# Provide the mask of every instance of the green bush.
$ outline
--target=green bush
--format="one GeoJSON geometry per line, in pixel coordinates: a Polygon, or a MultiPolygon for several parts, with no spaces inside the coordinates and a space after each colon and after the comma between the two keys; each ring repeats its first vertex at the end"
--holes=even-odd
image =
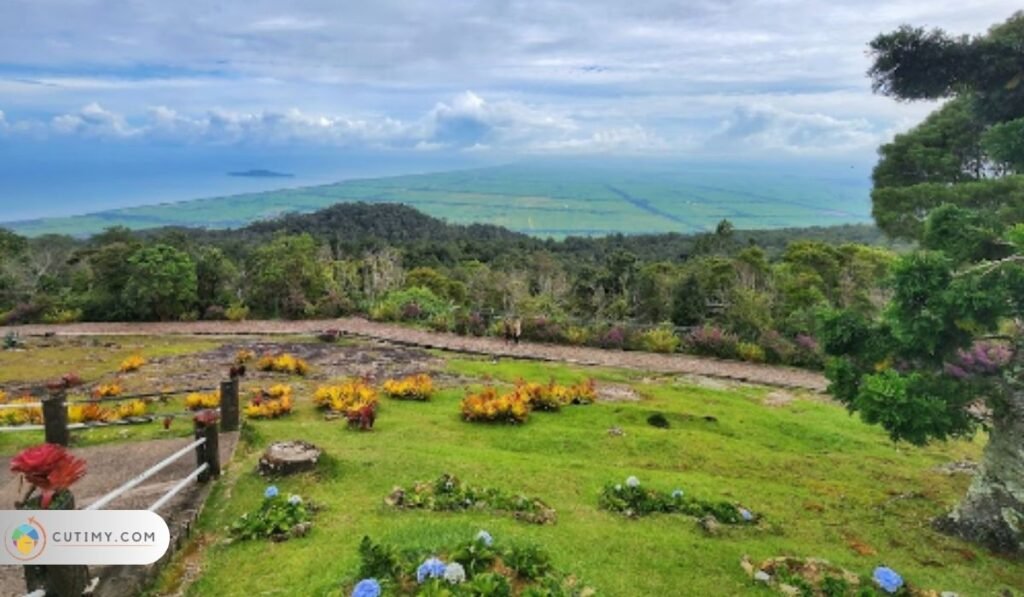
{"type": "Polygon", "coordinates": [[[566,342],[571,345],[578,346],[586,345],[591,339],[592,335],[586,327],[578,326],[567,326],[564,331],[564,337],[566,342]]]}
{"type": "Polygon", "coordinates": [[[640,334],[639,344],[642,349],[649,352],[666,353],[673,353],[677,351],[682,343],[681,339],[677,336],[672,328],[664,326],[648,330],[640,334]]]}
{"type": "Polygon", "coordinates": [[[766,355],[765,350],[756,344],[748,342],[739,342],[736,347],[737,355],[741,360],[754,363],[764,363],[766,360],[766,355]]]}
{"type": "Polygon", "coordinates": [[[239,303],[234,303],[226,309],[225,316],[229,321],[238,322],[248,319],[250,310],[246,305],[239,303]]]}
{"type": "Polygon", "coordinates": [[[452,311],[451,305],[428,289],[423,287],[414,287],[390,292],[369,311],[372,319],[382,321],[394,321],[427,322],[440,315],[450,315],[452,311]]]}
{"type": "Polygon", "coordinates": [[[81,320],[83,313],[81,309],[73,308],[56,308],[43,315],[42,322],[49,324],[62,324],[73,323],[81,320]]]}

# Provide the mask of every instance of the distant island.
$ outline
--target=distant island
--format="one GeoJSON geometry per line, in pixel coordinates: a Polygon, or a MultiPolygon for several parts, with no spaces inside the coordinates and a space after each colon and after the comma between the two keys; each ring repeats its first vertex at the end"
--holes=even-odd
{"type": "Polygon", "coordinates": [[[227,174],[231,176],[242,177],[269,178],[290,178],[294,177],[294,174],[277,172],[265,169],[251,169],[251,170],[236,172],[230,172],[227,174]]]}

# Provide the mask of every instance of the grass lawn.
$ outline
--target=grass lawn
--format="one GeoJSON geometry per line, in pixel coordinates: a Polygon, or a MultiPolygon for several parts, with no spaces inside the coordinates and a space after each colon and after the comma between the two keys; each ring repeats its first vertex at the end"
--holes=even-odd
{"type": "Polygon", "coordinates": [[[1024,568],[930,531],[928,521],[951,506],[966,488],[969,478],[935,472],[940,463],[979,456],[982,438],[919,449],[893,445],[882,432],[848,416],[842,408],[810,398],[771,408],[761,403],[770,390],[750,387],[716,389],[666,381],[646,383],[638,374],[533,363],[491,362],[461,358],[448,360],[448,372],[473,378],[575,381],[591,375],[604,382],[630,382],[644,398],[641,402],[604,403],[568,408],[557,414],[537,413],[522,427],[462,423],[457,414],[463,387],[447,387],[429,403],[383,401],[374,432],[352,432],[338,422],[323,421],[310,402],[311,387],[297,382],[298,412],[283,420],[248,423],[247,441],[209,503],[200,522],[201,551],[180,559],[165,574],[158,591],[176,590],[187,561],[202,568],[188,595],[341,595],[358,570],[357,544],[364,535],[396,546],[426,548],[454,544],[485,528],[503,543],[537,543],[551,552],[558,569],[578,574],[602,595],[727,595],[769,593],[748,580],[738,563],[745,553],[756,561],[778,555],[819,556],[864,575],[882,562],[900,571],[915,586],[975,595],[996,594],[1002,587],[1024,587],[1024,568]],[[260,503],[266,482],[253,471],[262,447],[274,439],[310,440],[325,449],[332,461],[321,473],[277,480],[281,493],[297,493],[326,505],[309,537],[278,544],[269,542],[225,543],[225,527],[260,503]],[[382,501],[394,486],[434,479],[446,471],[468,483],[517,491],[544,499],[558,510],[558,524],[538,528],[495,514],[392,511],[382,501]],[[707,537],[690,517],[662,515],[631,521],[595,507],[603,483],[620,482],[633,474],[645,484],[666,490],[681,487],[694,496],[739,502],[766,517],[759,527],[732,527],[719,537],[707,537]],[[673,424],[667,431],[649,426],[645,418],[654,411],[664,412],[673,424]],[[619,425],[626,435],[612,438],[606,430],[619,425]]]}
{"type": "MultiPolygon", "coordinates": [[[[279,381],[293,385],[297,410],[281,420],[247,422],[239,450],[205,508],[191,545],[176,556],[150,593],[200,595],[339,595],[356,580],[362,536],[401,547],[429,549],[469,539],[484,528],[502,545],[536,543],[550,552],[559,571],[577,574],[601,595],[719,595],[770,594],[768,589],[752,585],[738,563],[745,554],[756,562],[775,556],[821,557],[864,576],[881,563],[897,569],[913,586],[967,595],[1000,595],[1002,590],[1024,588],[1024,565],[999,558],[931,531],[929,520],[949,509],[965,491],[970,477],[939,473],[935,467],[955,460],[977,460],[985,437],[918,448],[890,442],[880,429],[865,425],[840,407],[814,396],[788,395],[766,388],[652,376],[642,372],[504,360],[500,363],[436,352],[427,355],[442,388],[430,403],[383,400],[375,430],[365,433],[348,430],[340,421],[324,421],[310,397],[321,380],[262,374],[245,379],[242,392],[279,381]],[[305,439],[322,447],[329,456],[319,472],[275,481],[283,494],[297,493],[324,505],[309,536],[279,544],[261,541],[228,544],[225,527],[260,503],[267,482],[254,473],[257,459],[268,442],[281,439],[305,439]],[[641,400],[566,407],[559,413],[535,412],[522,427],[462,423],[457,410],[466,388],[518,380],[576,382],[592,377],[601,385],[633,389],[641,400]],[[558,510],[557,524],[531,526],[504,515],[391,510],[382,501],[394,486],[434,480],[447,471],[467,483],[539,497],[558,510]],[[727,527],[720,536],[708,537],[690,517],[661,514],[633,521],[597,508],[598,493],[606,482],[621,482],[634,474],[644,485],[668,491],[678,487],[695,497],[739,503],[765,517],[758,526],[727,527]],[[645,421],[653,412],[664,412],[672,428],[659,430],[645,421]],[[621,427],[624,436],[609,435],[610,427],[621,427]]],[[[225,363],[209,361],[208,353],[228,340],[170,337],[64,341],[23,352],[0,352],[0,388],[36,382],[76,369],[89,383],[112,380],[120,359],[140,351],[151,364],[121,379],[129,392],[188,382],[201,365],[217,380],[225,363]]],[[[77,445],[168,436],[158,424],[75,432],[77,445]]],[[[40,440],[40,432],[0,433],[0,455],[40,440]]],[[[188,434],[187,420],[172,427],[171,434],[188,434]]],[[[323,364],[338,358],[328,351],[323,364]]]]}

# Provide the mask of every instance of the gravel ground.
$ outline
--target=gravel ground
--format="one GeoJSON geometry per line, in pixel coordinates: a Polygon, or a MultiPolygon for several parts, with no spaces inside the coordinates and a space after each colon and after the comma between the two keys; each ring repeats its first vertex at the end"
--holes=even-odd
{"type": "Polygon", "coordinates": [[[828,382],[820,373],[787,367],[754,364],[678,354],[669,355],[638,352],[628,352],[525,342],[518,345],[508,345],[502,339],[467,337],[369,321],[358,317],[332,320],[218,322],[112,323],[81,323],[62,325],[36,325],[14,326],[5,329],[25,335],[159,335],[306,334],[335,329],[346,334],[410,345],[485,355],[637,369],[654,372],[695,375],[743,381],[757,384],[825,392],[828,382]]]}

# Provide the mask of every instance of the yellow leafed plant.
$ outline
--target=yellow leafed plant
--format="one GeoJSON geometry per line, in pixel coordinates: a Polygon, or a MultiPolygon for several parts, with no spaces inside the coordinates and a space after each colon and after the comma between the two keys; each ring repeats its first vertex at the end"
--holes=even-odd
{"type": "Polygon", "coordinates": [[[277,418],[292,412],[293,406],[292,391],[289,385],[279,384],[265,390],[257,390],[244,409],[246,416],[250,418],[277,418]]]}
{"type": "Polygon", "coordinates": [[[220,404],[220,398],[219,394],[215,392],[209,393],[197,393],[188,394],[185,399],[186,408],[193,411],[198,410],[219,408],[220,404]]]}
{"type": "Polygon", "coordinates": [[[378,399],[377,392],[367,383],[359,379],[349,379],[338,385],[322,386],[315,391],[313,398],[314,402],[318,408],[334,412],[347,414],[361,409],[368,406],[376,406],[378,399]]]}
{"type": "Polygon", "coordinates": [[[117,408],[117,412],[120,418],[139,417],[143,416],[147,414],[147,403],[142,400],[131,400],[120,404],[117,408]]]}
{"type": "Polygon", "coordinates": [[[114,397],[121,395],[123,392],[123,388],[117,382],[107,384],[101,384],[95,387],[92,393],[93,397],[97,398],[114,397]]]}
{"type": "MultiPolygon", "coordinates": [[[[0,409],[0,425],[7,426],[12,426],[30,424],[42,424],[42,412],[41,407],[23,407],[19,408],[10,408],[0,409]]],[[[27,404],[39,402],[37,399],[29,395],[25,395],[15,399],[9,399],[6,393],[0,392],[0,404],[27,404]]]]}
{"type": "Polygon", "coordinates": [[[283,373],[304,376],[309,372],[309,367],[305,360],[286,353],[277,356],[269,355],[262,357],[257,364],[257,368],[261,371],[266,371],[283,373]]]}
{"type": "Polygon", "coordinates": [[[69,422],[74,423],[107,422],[118,420],[120,416],[117,410],[103,407],[101,403],[97,402],[70,404],[68,407],[68,414],[69,422]]]}
{"type": "Polygon", "coordinates": [[[136,371],[146,364],[146,360],[140,355],[132,355],[122,361],[120,365],[120,372],[125,373],[136,371]]]}
{"type": "Polygon", "coordinates": [[[426,401],[430,399],[434,390],[432,378],[426,374],[417,374],[398,379],[389,379],[384,382],[383,387],[384,392],[390,397],[397,399],[426,401]]]}
{"type": "Polygon", "coordinates": [[[461,404],[461,412],[464,420],[474,422],[502,422],[514,424],[524,423],[528,418],[530,411],[530,401],[527,395],[518,388],[514,391],[500,396],[494,387],[488,387],[478,393],[472,393],[466,396],[461,404]]]}
{"type": "Polygon", "coordinates": [[[251,361],[255,359],[256,355],[252,350],[242,349],[236,352],[235,359],[236,364],[244,364],[251,361]]]}

